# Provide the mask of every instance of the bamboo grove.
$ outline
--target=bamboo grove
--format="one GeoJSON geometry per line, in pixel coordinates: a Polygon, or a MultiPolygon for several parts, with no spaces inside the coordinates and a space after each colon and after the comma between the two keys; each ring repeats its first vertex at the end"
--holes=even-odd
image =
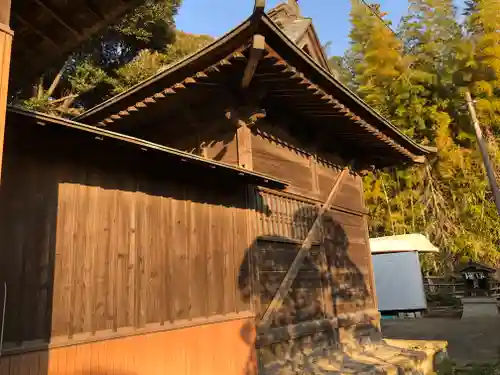
{"type": "Polygon", "coordinates": [[[442,250],[438,256],[426,257],[424,264],[428,273],[445,273],[453,270],[459,262],[469,259],[484,261],[498,266],[500,262],[500,219],[497,214],[480,156],[477,150],[463,96],[464,90],[469,90],[475,99],[479,120],[488,139],[490,157],[500,173],[500,154],[497,143],[500,132],[500,0],[468,0],[459,14],[452,0],[410,0],[408,13],[401,21],[396,34],[380,20],[387,17],[379,5],[371,5],[371,10],[360,0],[352,0],[350,48],[343,57],[335,57],[330,60],[341,79],[381,113],[407,134],[422,143],[438,147],[437,157],[424,167],[417,167],[406,170],[387,170],[366,176],[364,181],[367,201],[371,215],[370,228],[371,236],[391,235],[417,232],[426,234],[442,250]]]}

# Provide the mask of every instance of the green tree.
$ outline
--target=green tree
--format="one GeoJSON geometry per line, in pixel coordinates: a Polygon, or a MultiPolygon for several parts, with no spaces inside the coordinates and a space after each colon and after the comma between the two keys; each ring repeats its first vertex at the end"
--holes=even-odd
{"type": "MultiPolygon", "coordinates": [[[[385,17],[378,6],[369,9],[358,1],[353,0],[350,59],[351,67],[355,73],[359,94],[408,134],[436,145],[438,149],[437,157],[426,166],[402,170],[393,169],[369,175],[364,178],[366,198],[371,214],[370,231],[373,236],[419,232],[427,234],[442,250],[437,256],[432,256],[423,263],[436,272],[451,271],[456,263],[465,257],[497,264],[500,260],[498,249],[500,242],[500,223],[483,170],[481,158],[472,143],[462,141],[457,135],[457,124],[465,118],[458,108],[463,102],[454,79],[458,73],[469,78],[466,87],[476,87],[480,76],[476,71],[480,61],[483,65],[479,72],[489,71],[497,64],[492,56],[492,41],[496,36],[486,35],[485,21],[475,25],[468,34],[462,37],[451,0],[410,0],[409,15],[404,18],[400,29],[403,45],[379,19],[385,17]],[[490,53],[486,58],[466,54],[473,38],[484,39],[486,48],[481,49],[481,54],[490,53]],[[463,56],[471,56],[467,61],[463,56]],[[374,16],[372,10],[379,13],[374,16]]],[[[479,0],[466,23],[473,24],[469,18],[480,16],[481,5],[479,0]]],[[[497,89],[491,89],[489,100],[498,98],[497,89]]],[[[495,80],[490,76],[489,84],[494,88],[495,80]]]]}
{"type": "Polygon", "coordinates": [[[423,140],[428,136],[427,131],[431,127],[428,123],[428,117],[425,113],[428,103],[424,94],[425,90],[423,83],[428,79],[428,75],[412,68],[413,59],[404,54],[404,47],[402,43],[388,26],[389,22],[381,22],[387,14],[381,12],[380,6],[374,5],[369,9],[361,0],[352,0],[351,22],[352,26],[350,35],[351,41],[351,50],[348,55],[352,70],[355,76],[355,83],[358,92],[366,101],[383,115],[389,118],[407,134],[419,140],[423,140]]]}
{"type": "Polygon", "coordinates": [[[349,87],[353,86],[352,85],[353,79],[353,74],[349,67],[345,57],[341,56],[331,56],[328,60],[328,64],[333,75],[344,84],[349,87]]]}
{"type": "Polygon", "coordinates": [[[483,126],[492,129],[495,134],[500,134],[500,0],[475,0],[468,3],[466,25],[469,37],[462,43],[461,49],[462,65],[459,74],[461,84],[470,90],[475,99],[479,120],[483,126]]]}
{"type": "Polygon", "coordinates": [[[176,31],[175,36],[175,42],[169,45],[161,52],[144,49],[130,62],[114,70],[111,77],[106,80],[113,86],[112,93],[115,94],[122,92],[140,82],[155,74],[159,71],[189,55],[197,51],[214,40],[209,35],[201,35],[191,34],[180,31],[176,31]]]}
{"type": "Polygon", "coordinates": [[[401,21],[400,31],[405,47],[405,53],[413,57],[413,69],[420,71],[424,79],[422,83],[425,89],[422,93],[441,109],[447,109],[456,113],[456,91],[453,81],[453,76],[458,67],[458,60],[457,51],[461,42],[461,31],[460,26],[456,19],[456,9],[452,0],[409,0],[409,14],[401,21]]]}
{"type": "Polygon", "coordinates": [[[115,70],[135,60],[142,50],[147,49],[153,51],[162,52],[175,41],[174,23],[173,19],[180,5],[180,0],[147,0],[140,6],[135,8],[118,22],[108,27],[99,35],[87,41],[69,57],[63,67],[58,70],[48,70],[35,86],[34,92],[28,100],[22,99],[31,94],[25,88],[17,100],[31,108],[61,114],[73,114],[80,108],[88,105],[87,101],[93,104],[100,101],[113,90],[110,79],[113,75],[115,70]],[[94,95],[87,95],[83,100],[82,95],[93,91],[94,95]]]}

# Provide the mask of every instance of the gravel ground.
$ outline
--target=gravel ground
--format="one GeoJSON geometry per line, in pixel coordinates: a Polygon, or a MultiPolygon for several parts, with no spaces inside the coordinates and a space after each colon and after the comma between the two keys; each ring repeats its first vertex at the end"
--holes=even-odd
{"type": "Polygon", "coordinates": [[[428,340],[444,340],[448,341],[448,349],[449,357],[458,363],[463,364],[474,362],[479,363],[492,362],[500,360],[500,316],[497,318],[481,318],[467,319],[437,318],[428,318],[401,320],[382,320],[382,333],[385,338],[399,339],[428,340]]]}

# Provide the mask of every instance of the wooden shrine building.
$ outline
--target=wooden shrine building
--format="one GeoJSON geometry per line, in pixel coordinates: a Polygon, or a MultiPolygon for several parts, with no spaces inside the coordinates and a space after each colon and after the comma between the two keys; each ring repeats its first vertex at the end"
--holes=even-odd
{"type": "MultiPolygon", "coordinates": [[[[312,31],[302,47],[287,34],[286,21],[278,26],[258,2],[250,18],[211,45],[71,121],[17,108],[8,108],[0,202],[0,278],[8,287],[0,374],[53,374],[130,375],[177,374],[230,375],[273,374],[274,365],[291,366],[305,355],[319,355],[355,342],[378,338],[379,326],[361,175],[367,168],[422,163],[435,151],[416,144],[335,79],[315,50],[312,31]]],[[[293,15],[293,2],[284,10],[293,15]]]]}
{"type": "Polygon", "coordinates": [[[476,296],[496,296],[499,283],[497,279],[497,269],[490,267],[486,265],[469,260],[469,262],[458,271],[459,276],[464,285],[465,297],[476,296]]]}

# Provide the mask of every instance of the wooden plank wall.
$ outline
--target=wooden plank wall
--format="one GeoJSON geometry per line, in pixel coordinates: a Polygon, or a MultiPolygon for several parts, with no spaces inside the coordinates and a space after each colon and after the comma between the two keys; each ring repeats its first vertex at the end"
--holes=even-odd
{"type": "Polygon", "coordinates": [[[258,131],[258,129],[253,129],[252,144],[253,164],[255,172],[256,171],[271,175],[284,180],[289,181],[296,187],[304,191],[311,191],[312,187],[312,178],[310,166],[309,155],[304,151],[298,148],[293,148],[276,141],[277,138],[272,137],[270,133],[258,131]]]}
{"type": "MultiPolygon", "coordinates": [[[[257,343],[261,363],[265,366],[288,357],[301,350],[315,350],[334,347],[340,340],[339,333],[332,329],[331,321],[337,319],[338,329],[346,327],[357,331],[366,326],[368,330],[360,336],[369,337],[379,324],[365,325],[364,318],[354,318],[360,314],[371,314],[375,308],[374,285],[371,267],[371,258],[367,240],[367,227],[362,213],[347,212],[332,208],[323,216],[321,228],[316,234],[310,254],[306,259],[292,287],[281,308],[275,315],[270,329],[264,332],[258,330],[259,336],[257,343]]],[[[253,259],[256,287],[259,292],[259,299],[256,305],[258,317],[262,316],[285,275],[295,256],[298,247],[305,238],[318,210],[318,201],[303,198],[286,193],[261,188],[256,190],[253,203],[257,209],[253,212],[255,231],[259,239],[254,244],[253,259]]]]}
{"type": "MultiPolygon", "coordinates": [[[[346,162],[336,155],[319,155],[314,152],[306,151],[285,131],[276,127],[260,126],[252,129],[252,141],[253,169],[258,172],[275,176],[290,183],[286,191],[317,200],[325,200],[346,162]]],[[[343,183],[333,202],[333,206],[345,208],[357,212],[365,212],[360,175],[350,174],[343,183]]]]}
{"type": "Polygon", "coordinates": [[[253,319],[237,319],[231,321],[194,327],[171,331],[154,333],[53,349],[0,358],[0,375],[135,375],[162,375],[166,374],[187,375],[255,375],[256,361],[253,345],[255,334],[253,319]]]}
{"type": "Polygon", "coordinates": [[[10,1],[8,2],[3,2],[0,6],[1,18],[3,18],[2,22],[2,26],[0,29],[0,182],[1,180],[2,162],[3,158],[4,140],[6,117],[6,110],[8,99],[9,73],[10,71],[11,53],[13,37],[13,32],[9,27],[10,5],[10,1]]]}
{"type": "MultiPolygon", "coordinates": [[[[60,344],[132,334],[136,331],[158,330],[194,318],[251,311],[250,300],[242,294],[238,284],[241,270],[246,268],[246,251],[251,241],[247,223],[246,188],[233,186],[229,189],[211,190],[206,185],[153,180],[137,171],[133,173],[124,168],[119,172],[104,165],[100,170],[93,163],[77,162],[65,154],[46,158],[40,150],[21,149],[21,143],[12,141],[8,143],[0,195],[0,277],[8,283],[8,296],[5,339],[7,351],[50,342],[60,344]]],[[[53,145],[43,143],[46,153],[53,145]]]]}
{"type": "MultiPolygon", "coordinates": [[[[362,214],[343,212],[336,209],[332,209],[324,215],[321,228],[318,232],[314,241],[318,252],[320,248],[323,255],[315,254],[308,260],[317,262],[314,268],[318,270],[323,269],[319,262],[321,257],[326,257],[328,269],[336,283],[332,285],[335,301],[336,314],[357,312],[361,308],[374,308],[374,287],[371,275],[371,257],[367,241],[367,231],[362,214]]],[[[274,243],[276,247],[275,253],[264,250],[269,245],[261,241],[257,244],[264,247],[259,253],[260,259],[255,264],[262,264],[264,268],[271,266],[274,273],[282,273],[279,283],[292,260],[297,247],[305,238],[316,216],[318,209],[315,201],[302,198],[285,193],[281,193],[266,189],[257,189],[255,195],[255,206],[254,217],[257,236],[267,243],[274,243]],[[283,265],[265,257],[267,253],[283,261],[283,265]]],[[[304,267],[313,267],[305,263],[304,267]]]]}

